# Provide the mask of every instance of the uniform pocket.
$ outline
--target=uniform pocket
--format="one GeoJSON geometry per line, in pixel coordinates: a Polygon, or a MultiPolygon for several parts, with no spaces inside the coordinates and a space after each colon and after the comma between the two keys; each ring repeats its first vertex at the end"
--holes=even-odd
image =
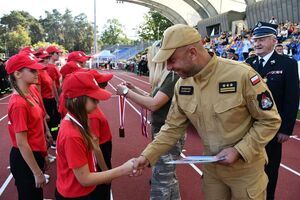
{"type": "Polygon", "coordinates": [[[247,118],[248,114],[247,108],[246,108],[244,104],[245,104],[241,95],[239,96],[234,96],[230,98],[224,100],[216,104],[213,105],[214,109],[215,115],[217,119],[217,123],[222,125],[222,128],[229,132],[236,128],[240,125],[240,122],[242,122],[247,118]]]}

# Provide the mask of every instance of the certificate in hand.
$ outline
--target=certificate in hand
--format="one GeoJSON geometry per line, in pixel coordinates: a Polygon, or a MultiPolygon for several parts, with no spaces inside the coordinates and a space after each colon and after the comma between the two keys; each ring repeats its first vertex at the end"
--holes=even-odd
{"type": "Polygon", "coordinates": [[[225,159],[225,157],[218,158],[215,156],[187,156],[187,157],[177,160],[166,162],[166,164],[188,164],[205,163],[210,163],[220,161],[225,159]]]}

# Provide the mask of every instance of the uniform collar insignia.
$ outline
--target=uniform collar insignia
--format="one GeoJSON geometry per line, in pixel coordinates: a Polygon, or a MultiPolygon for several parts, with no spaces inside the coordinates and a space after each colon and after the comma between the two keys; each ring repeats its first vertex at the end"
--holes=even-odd
{"type": "Polygon", "coordinates": [[[270,63],[272,65],[276,64],[275,63],[275,60],[271,60],[270,63]]]}
{"type": "Polygon", "coordinates": [[[256,25],[259,27],[263,26],[262,25],[260,22],[256,25]]]}

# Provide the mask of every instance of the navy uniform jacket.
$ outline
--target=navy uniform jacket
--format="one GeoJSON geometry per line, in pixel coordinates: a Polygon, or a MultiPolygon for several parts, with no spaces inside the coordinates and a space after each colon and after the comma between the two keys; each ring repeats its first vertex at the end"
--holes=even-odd
{"type": "MultiPolygon", "coordinates": [[[[288,135],[291,135],[293,130],[297,114],[299,103],[299,84],[298,69],[297,62],[287,56],[277,54],[274,50],[274,52],[268,61],[263,68],[260,74],[261,76],[266,82],[272,94],[277,107],[279,113],[282,119],[282,123],[280,128],[278,132],[288,135]]],[[[259,63],[258,56],[254,56],[256,57],[246,59],[246,63],[250,64],[256,71],[259,63]]]]}

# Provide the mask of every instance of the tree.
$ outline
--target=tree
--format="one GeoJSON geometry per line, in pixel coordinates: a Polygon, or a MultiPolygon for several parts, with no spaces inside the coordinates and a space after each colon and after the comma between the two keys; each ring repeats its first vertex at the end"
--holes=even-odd
{"type": "Polygon", "coordinates": [[[144,40],[148,41],[149,40],[157,40],[161,39],[162,36],[164,31],[169,27],[173,25],[173,23],[169,20],[156,11],[151,10],[144,16],[145,22],[139,26],[138,34],[141,39],[144,40]]]}
{"type": "Polygon", "coordinates": [[[126,38],[125,34],[124,34],[122,26],[120,22],[116,19],[108,19],[106,25],[104,25],[103,31],[101,34],[100,38],[103,44],[106,45],[112,45],[119,44],[122,40],[122,38],[126,38]]]}
{"type": "Polygon", "coordinates": [[[36,42],[44,40],[44,30],[40,23],[39,23],[37,19],[36,19],[27,12],[23,11],[11,11],[10,14],[6,15],[4,15],[1,19],[1,24],[4,24],[8,26],[9,30],[13,31],[14,30],[18,27],[20,26],[24,28],[28,33],[32,43],[36,43],[36,42]]]}
{"type": "Polygon", "coordinates": [[[91,48],[93,45],[94,38],[93,37],[93,28],[92,26],[88,21],[87,17],[84,13],[74,17],[75,29],[74,36],[75,36],[74,50],[80,50],[91,53],[91,48]]]}
{"type": "Polygon", "coordinates": [[[25,28],[20,25],[17,25],[14,30],[14,31],[9,32],[8,35],[7,47],[9,50],[10,55],[12,55],[18,53],[18,52],[21,47],[27,46],[31,44],[31,40],[29,35],[25,28]]]}

